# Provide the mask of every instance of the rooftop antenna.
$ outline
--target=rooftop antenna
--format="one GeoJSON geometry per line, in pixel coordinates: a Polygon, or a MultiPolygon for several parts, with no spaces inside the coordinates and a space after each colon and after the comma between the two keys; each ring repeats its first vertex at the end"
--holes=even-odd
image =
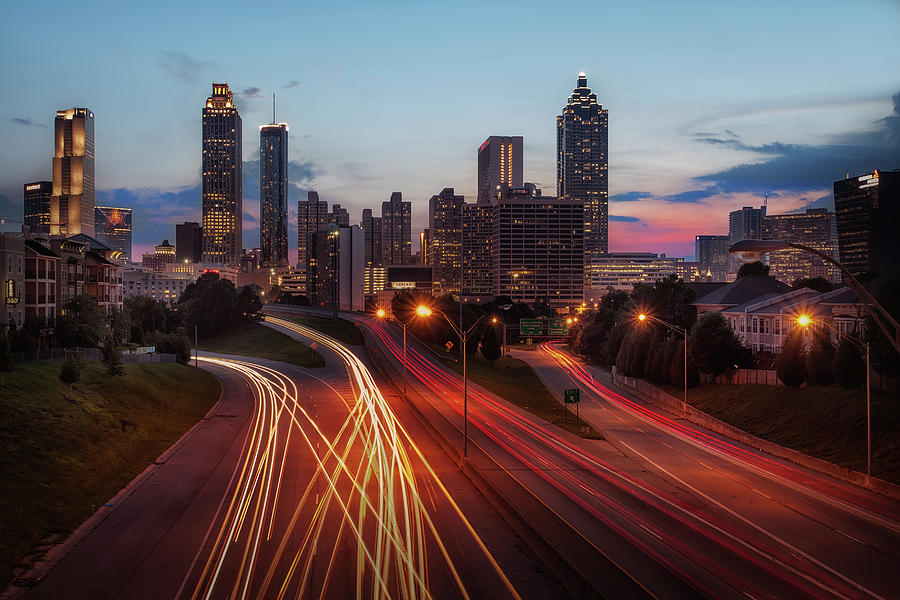
{"type": "Polygon", "coordinates": [[[768,193],[765,193],[764,196],[764,207],[767,208],[767,203],[768,193]]]}
{"type": "Polygon", "coordinates": [[[273,125],[276,124],[275,107],[275,92],[273,89],[273,116],[272,123],[273,125]]]}

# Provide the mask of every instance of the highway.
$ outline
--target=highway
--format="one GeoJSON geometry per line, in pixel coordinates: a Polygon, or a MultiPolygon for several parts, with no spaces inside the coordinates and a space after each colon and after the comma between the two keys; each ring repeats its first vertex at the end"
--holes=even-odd
{"type": "Polygon", "coordinates": [[[563,597],[563,591],[465,479],[447,455],[436,447],[408,414],[401,420],[390,396],[386,398],[362,360],[334,340],[315,331],[291,326],[297,333],[316,342],[328,365],[323,369],[305,369],[271,361],[212,355],[200,356],[201,364],[223,380],[223,400],[169,457],[83,539],[24,597],[31,598],[490,598],[563,597]]]}
{"type": "MultiPolygon", "coordinates": [[[[584,566],[581,573],[601,590],[609,581],[590,580],[591,564],[600,572],[612,564],[622,576],[617,585],[635,584],[628,594],[662,598],[690,597],[739,598],[898,598],[895,570],[900,563],[900,513],[896,502],[791,465],[672,419],[609,389],[595,374],[550,345],[540,352],[517,352],[517,357],[527,359],[558,396],[575,381],[586,393],[581,410],[612,443],[586,442],[533,417],[469,382],[470,461],[484,469],[501,469],[517,486],[516,496],[526,507],[529,494],[547,510],[536,523],[561,554],[584,566]],[[573,556],[566,549],[586,546],[592,555],[573,556]]],[[[461,430],[461,378],[438,363],[433,355],[412,343],[409,350],[409,382],[434,412],[461,430]]],[[[361,320],[377,337],[379,345],[398,366],[402,356],[399,329],[365,317],[361,320]]]]}

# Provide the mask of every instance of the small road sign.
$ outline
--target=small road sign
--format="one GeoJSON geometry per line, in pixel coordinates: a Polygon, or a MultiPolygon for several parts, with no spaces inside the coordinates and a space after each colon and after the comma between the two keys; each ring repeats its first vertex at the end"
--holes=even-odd
{"type": "Polygon", "coordinates": [[[564,401],[566,404],[573,403],[580,403],[580,388],[572,388],[564,390],[564,401]]]}
{"type": "Polygon", "coordinates": [[[445,345],[445,346],[449,352],[450,351],[454,345],[451,341],[447,341],[447,342],[445,345]]]}
{"type": "Polygon", "coordinates": [[[566,319],[562,318],[550,318],[548,324],[548,331],[549,335],[565,335],[567,332],[568,325],[567,327],[566,319]]]}

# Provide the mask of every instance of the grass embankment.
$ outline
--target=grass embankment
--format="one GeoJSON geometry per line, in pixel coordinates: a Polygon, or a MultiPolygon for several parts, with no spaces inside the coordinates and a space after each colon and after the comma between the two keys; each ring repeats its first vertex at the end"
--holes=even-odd
{"type": "Polygon", "coordinates": [[[302,316],[292,316],[274,315],[280,318],[313,328],[346,344],[353,345],[361,345],[365,343],[362,334],[354,323],[340,319],[329,319],[316,317],[302,316]]]}
{"type": "Polygon", "coordinates": [[[81,382],[73,385],[71,402],[66,399],[67,387],[58,378],[62,362],[42,361],[21,366],[4,375],[4,384],[0,389],[0,573],[0,580],[5,586],[17,564],[26,567],[41,554],[41,545],[60,541],[129,482],[202,417],[219,398],[221,389],[215,377],[202,370],[174,363],[125,365],[124,375],[114,381],[106,375],[102,362],[85,363],[81,382]]]}
{"type": "Polygon", "coordinates": [[[201,350],[269,359],[290,363],[305,367],[325,367],[325,361],[318,353],[307,345],[293,340],[289,337],[268,327],[252,322],[244,322],[237,325],[231,331],[200,341],[199,346],[201,350]]]}
{"type": "MultiPolygon", "coordinates": [[[[575,423],[575,407],[571,408],[567,418],[564,406],[555,399],[531,367],[525,362],[514,358],[504,357],[494,362],[493,367],[480,355],[467,357],[467,377],[471,380],[515,405],[557,426],[586,439],[602,439],[598,432],[589,427],[588,433],[582,433],[582,428],[588,425],[582,421],[575,423]]],[[[448,367],[461,374],[463,365],[452,360],[444,360],[448,367]]]]}
{"type": "MultiPolygon", "coordinates": [[[[705,384],[688,390],[688,402],[708,414],[761,438],[864,473],[866,466],[866,405],[864,388],[854,389],[812,386],[798,389],[781,386],[705,384]]],[[[873,475],[900,484],[900,394],[872,391],[872,429],[873,475]]],[[[669,393],[680,399],[682,391],[667,388],[669,393]]]]}

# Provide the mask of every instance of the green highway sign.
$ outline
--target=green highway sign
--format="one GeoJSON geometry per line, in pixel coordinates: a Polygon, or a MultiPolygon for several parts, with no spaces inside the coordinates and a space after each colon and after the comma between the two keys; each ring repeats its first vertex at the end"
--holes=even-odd
{"type": "Polygon", "coordinates": [[[580,403],[580,388],[573,388],[571,389],[566,389],[564,392],[564,401],[566,404],[573,403],[580,403]]]}
{"type": "Polygon", "coordinates": [[[542,320],[539,318],[522,318],[520,321],[520,335],[524,336],[537,335],[541,335],[543,330],[542,320]]]}
{"type": "Polygon", "coordinates": [[[567,326],[566,319],[562,318],[550,318],[548,326],[548,331],[550,335],[565,335],[567,332],[567,326]]]}

